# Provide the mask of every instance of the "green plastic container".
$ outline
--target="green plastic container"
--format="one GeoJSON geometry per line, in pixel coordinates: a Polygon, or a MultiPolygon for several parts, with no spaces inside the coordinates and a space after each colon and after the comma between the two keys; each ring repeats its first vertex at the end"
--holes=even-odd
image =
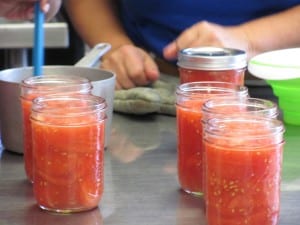
{"type": "Polygon", "coordinates": [[[272,88],[274,95],[278,97],[278,104],[283,113],[283,118],[284,122],[289,124],[300,125],[300,78],[296,79],[284,80],[267,80],[267,82],[272,88]]]}
{"type": "Polygon", "coordinates": [[[292,48],[290,49],[285,49],[274,51],[267,52],[256,56],[251,59],[248,64],[248,70],[252,75],[265,80],[272,88],[274,95],[278,97],[278,105],[281,110],[283,114],[283,119],[285,123],[296,125],[300,125],[300,48],[292,48]]]}

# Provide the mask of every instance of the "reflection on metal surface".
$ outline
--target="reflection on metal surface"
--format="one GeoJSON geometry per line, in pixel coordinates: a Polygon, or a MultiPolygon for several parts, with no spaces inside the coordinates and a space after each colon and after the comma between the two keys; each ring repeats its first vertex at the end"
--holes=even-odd
{"type": "Polygon", "coordinates": [[[147,117],[123,116],[119,114],[114,114],[114,118],[113,118],[115,126],[112,129],[111,139],[110,144],[108,149],[113,157],[124,163],[128,163],[132,162],[136,160],[140,157],[147,151],[156,149],[159,145],[159,130],[158,124],[154,122],[155,119],[148,115],[147,117]],[[137,134],[137,130],[141,123],[145,124],[144,125],[144,129],[137,134]],[[130,121],[128,124],[128,119],[130,121]]]}
{"type": "Polygon", "coordinates": [[[115,189],[113,183],[113,178],[112,167],[111,158],[107,151],[105,151],[105,161],[104,166],[105,164],[104,171],[104,184],[105,182],[104,188],[103,197],[100,202],[99,206],[101,210],[103,219],[113,216],[115,212],[117,205],[117,201],[119,201],[115,199],[115,189]]]}
{"type": "Polygon", "coordinates": [[[189,221],[192,217],[194,222],[199,221],[195,224],[200,225],[204,225],[206,224],[205,213],[205,205],[204,200],[202,197],[198,197],[188,194],[185,192],[181,190],[179,190],[180,193],[178,203],[176,217],[176,224],[179,225],[185,224],[187,225],[191,225],[194,223],[186,223],[186,221],[189,221]],[[197,217],[194,216],[197,215],[197,217]]]}
{"type": "Polygon", "coordinates": [[[300,191],[300,179],[296,179],[296,180],[288,182],[285,182],[283,181],[281,186],[281,190],[284,191],[300,191]]]}
{"type": "Polygon", "coordinates": [[[68,224],[77,225],[102,225],[103,221],[100,209],[98,208],[88,211],[79,213],[67,214],[63,214],[51,213],[40,210],[36,205],[34,205],[30,207],[25,211],[24,222],[25,220],[25,225],[42,225],[40,224],[47,225],[64,225],[68,224]]]}

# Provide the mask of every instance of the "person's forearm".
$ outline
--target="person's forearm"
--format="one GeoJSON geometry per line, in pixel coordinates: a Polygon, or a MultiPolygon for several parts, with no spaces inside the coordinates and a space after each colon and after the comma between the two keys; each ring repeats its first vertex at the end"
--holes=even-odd
{"type": "Polygon", "coordinates": [[[295,47],[300,47],[300,37],[299,33],[300,27],[300,4],[299,6],[292,8],[281,13],[276,14],[249,22],[244,24],[240,27],[246,32],[249,44],[248,46],[250,55],[255,55],[259,53],[276,49],[290,48],[295,47]]]}
{"type": "Polygon", "coordinates": [[[74,0],[65,0],[64,3],[73,25],[85,43],[87,43],[91,47],[98,43],[103,42],[107,42],[111,44],[112,48],[116,48],[124,44],[132,44],[131,40],[127,36],[120,23],[117,17],[115,11],[111,5],[111,0],[80,0],[82,1],[74,0]]]}

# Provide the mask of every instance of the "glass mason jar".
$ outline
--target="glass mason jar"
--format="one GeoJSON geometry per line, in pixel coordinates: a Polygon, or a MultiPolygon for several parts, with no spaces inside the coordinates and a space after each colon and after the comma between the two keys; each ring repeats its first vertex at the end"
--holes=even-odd
{"type": "Polygon", "coordinates": [[[204,123],[207,119],[212,118],[231,116],[241,116],[239,115],[248,116],[259,116],[273,118],[277,118],[279,112],[277,104],[269,100],[256,98],[247,98],[224,97],[220,98],[211,99],[205,102],[202,107],[202,120],[204,123]]]}
{"type": "Polygon", "coordinates": [[[284,131],[284,127],[281,121],[270,118],[253,116],[225,117],[208,119],[205,125],[203,137],[205,149],[204,157],[205,163],[205,191],[206,213],[207,221],[209,225],[230,224],[254,224],[275,225],[279,223],[280,195],[280,187],[283,147],[284,143],[283,135],[284,131]]]}
{"type": "Polygon", "coordinates": [[[179,184],[184,191],[197,195],[201,195],[203,191],[202,185],[203,169],[202,156],[203,158],[202,133],[202,113],[201,108],[204,102],[210,99],[223,96],[236,96],[239,98],[246,98],[248,95],[248,89],[244,86],[240,86],[232,83],[222,82],[215,82],[192,82],[179,85],[176,91],[176,114],[177,120],[178,160],[177,164],[179,184]]]}
{"type": "Polygon", "coordinates": [[[23,148],[25,171],[28,179],[32,182],[32,141],[31,134],[30,115],[30,111],[32,104],[32,100],[37,97],[49,94],[62,93],[72,93],[91,94],[92,86],[88,79],[80,77],[67,75],[64,76],[60,75],[46,75],[44,76],[36,76],[27,78],[22,81],[20,85],[21,91],[21,103],[23,122],[23,148]]]}
{"type": "Polygon", "coordinates": [[[107,107],[106,102],[103,98],[91,95],[69,94],[71,95],[50,95],[34,98],[31,112],[33,159],[33,187],[34,193],[37,203],[41,208],[46,210],[65,213],[83,211],[97,207],[101,199],[103,193],[104,175],[103,171],[104,163],[104,144],[106,112],[107,107]]]}
{"type": "Polygon", "coordinates": [[[198,47],[194,48],[190,48],[184,49],[179,52],[178,61],[177,63],[180,77],[180,82],[183,83],[199,81],[218,81],[234,83],[238,85],[244,85],[244,80],[245,72],[247,64],[247,60],[246,53],[242,50],[226,48],[210,47],[198,47]]]}

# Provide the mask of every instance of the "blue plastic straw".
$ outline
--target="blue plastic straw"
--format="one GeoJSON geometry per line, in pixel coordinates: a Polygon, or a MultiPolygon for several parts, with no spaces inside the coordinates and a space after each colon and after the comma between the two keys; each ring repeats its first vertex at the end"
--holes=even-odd
{"type": "Polygon", "coordinates": [[[39,1],[35,3],[35,12],[34,20],[35,24],[34,29],[34,39],[33,58],[33,64],[34,68],[33,75],[35,76],[42,75],[43,71],[42,70],[44,63],[44,26],[43,28],[44,20],[44,12],[41,10],[39,1]]]}

